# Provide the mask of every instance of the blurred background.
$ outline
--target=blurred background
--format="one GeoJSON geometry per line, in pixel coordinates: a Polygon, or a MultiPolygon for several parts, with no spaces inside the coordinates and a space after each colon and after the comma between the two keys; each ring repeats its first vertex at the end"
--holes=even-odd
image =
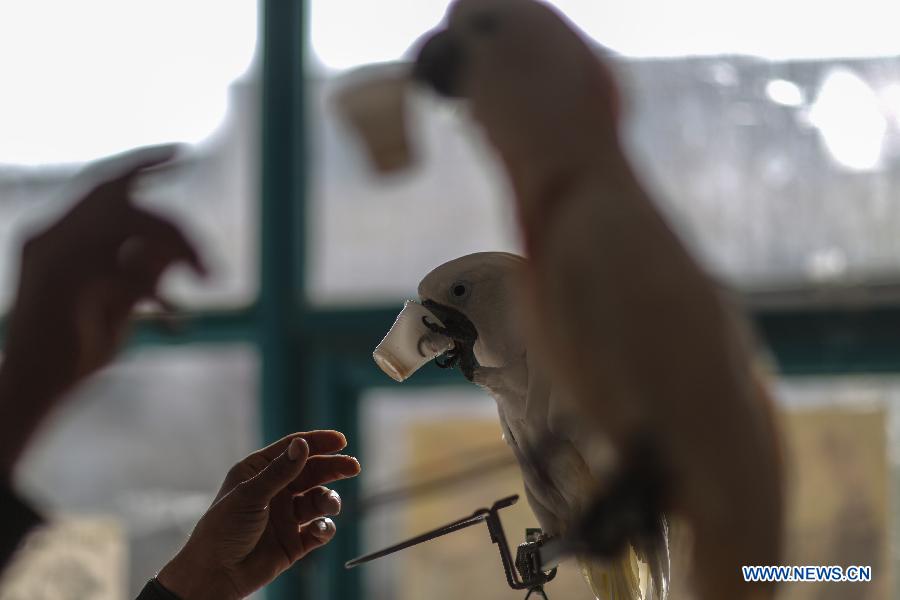
{"type": "MultiPolygon", "coordinates": [[[[200,245],[215,275],[201,286],[177,271],[164,284],[187,314],[176,331],[162,331],[150,317],[141,318],[128,351],[52,420],[20,469],[19,487],[60,519],[58,526],[35,539],[0,591],[0,598],[131,598],[181,545],[233,461],[286,432],[322,426],[345,430],[365,469],[360,481],[339,484],[348,512],[337,520],[339,537],[270,586],[267,598],[458,598],[477,589],[477,597],[512,598],[486,532],[478,527],[345,573],[343,561],[467,514],[521,488],[513,469],[411,501],[357,514],[360,497],[462,469],[477,457],[504,455],[492,401],[455,374],[428,366],[400,388],[379,371],[369,356],[424,273],[448,259],[479,250],[520,250],[502,172],[461,106],[448,106],[422,92],[411,99],[419,164],[409,173],[381,180],[372,173],[358,144],[335,114],[331,99],[342,75],[357,67],[400,59],[415,39],[442,20],[447,1],[255,0],[173,2],[34,0],[0,6],[0,302],[9,305],[22,236],[68,206],[74,174],[88,161],[145,144],[174,141],[186,144],[177,168],[142,180],[141,202],[179,217],[200,245]]],[[[873,565],[873,584],[784,586],[783,598],[898,598],[900,444],[900,38],[895,30],[900,8],[888,0],[833,3],[764,0],[744,6],[705,0],[635,0],[619,4],[568,0],[555,3],[587,34],[610,50],[629,108],[624,132],[631,155],[662,208],[701,261],[734,291],[757,327],[762,352],[769,360],[788,439],[791,499],[787,563],[873,565]]],[[[571,565],[547,589],[554,597],[589,598],[571,565]]],[[[524,502],[509,510],[507,533],[515,545],[534,521],[524,502]]]]}

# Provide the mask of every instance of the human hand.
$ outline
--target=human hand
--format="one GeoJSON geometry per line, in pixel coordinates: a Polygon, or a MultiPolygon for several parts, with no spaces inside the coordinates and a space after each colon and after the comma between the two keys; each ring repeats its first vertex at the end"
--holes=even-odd
{"type": "Polygon", "coordinates": [[[350,456],[330,454],[345,448],[346,442],[342,433],[327,430],[292,434],[238,462],[229,472],[211,507],[198,523],[184,547],[159,573],[158,580],[166,588],[184,600],[218,599],[223,600],[243,598],[267,584],[305,555],[330,541],[335,532],[334,523],[326,516],[339,514],[341,504],[339,496],[322,484],[355,476],[361,471],[357,460],[350,456]]]}
{"type": "Polygon", "coordinates": [[[156,297],[156,287],[163,272],[174,263],[183,262],[202,274],[204,270],[196,251],[176,225],[133,204],[131,186],[142,170],[172,159],[174,146],[141,149],[93,166],[93,170],[118,171],[119,175],[107,179],[92,189],[66,214],[50,227],[27,240],[23,248],[18,292],[11,314],[3,367],[5,377],[13,366],[20,393],[40,385],[41,397],[58,395],[103,366],[111,359],[124,337],[129,316],[139,300],[156,297]]]}
{"type": "Polygon", "coordinates": [[[130,314],[140,300],[157,297],[156,287],[163,272],[170,266],[182,261],[201,274],[205,271],[195,250],[175,224],[132,204],[131,186],[141,171],[172,159],[176,146],[162,146],[138,150],[91,165],[86,171],[101,182],[92,188],[57,222],[26,241],[22,253],[18,291],[9,318],[3,363],[0,367],[0,420],[6,425],[0,439],[0,475],[7,478],[33,431],[63,393],[110,361],[124,338],[130,314]]]}

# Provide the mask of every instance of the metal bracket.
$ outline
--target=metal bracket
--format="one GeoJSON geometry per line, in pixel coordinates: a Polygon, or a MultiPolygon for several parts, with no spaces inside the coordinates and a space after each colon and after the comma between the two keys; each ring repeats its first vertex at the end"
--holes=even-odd
{"type": "Polygon", "coordinates": [[[509,545],[499,515],[501,509],[514,505],[519,499],[517,494],[496,501],[491,507],[478,509],[471,515],[384,549],[358,557],[345,563],[345,568],[349,569],[371,561],[483,522],[487,524],[491,542],[497,544],[508,585],[515,590],[528,590],[527,599],[534,593],[547,598],[542,586],[555,577],[557,570],[555,565],[544,572],[546,561],[541,561],[540,550],[546,540],[539,530],[528,530],[525,543],[518,546],[515,563],[513,561],[509,545]]]}

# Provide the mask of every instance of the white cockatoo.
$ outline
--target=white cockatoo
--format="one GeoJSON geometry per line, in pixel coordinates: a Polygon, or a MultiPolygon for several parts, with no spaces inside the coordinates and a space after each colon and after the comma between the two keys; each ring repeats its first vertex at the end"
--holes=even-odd
{"type": "MultiPolygon", "coordinates": [[[[593,438],[567,423],[559,401],[559,390],[547,377],[547,372],[535,359],[536,353],[530,353],[525,324],[525,308],[522,286],[526,263],[522,257],[502,252],[483,252],[462,257],[437,267],[420,282],[418,292],[422,305],[439,320],[432,331],[454,341],[453,349],[445,356],[451,366],[458,365],[466,378],[485,388],[496,401],[501,429],[519,464],[528,502],[546,536],[565,535],[587,510],[591,501],[603,488],[603,473],[593,473],[589,456],[597,450],[593,438]]],[[[655,529],[655,538],[644,536],[631,540],[611,562],[593,557],[579,557],[580,567],[595,596],[604,600],[665,600],[668,582],[669,564],[666,521],[660,518],[655,529]]]]}
{"type": "MultiPolygon", "coordinates": [[[[560,416],[608,442],[609,452],[600,450],[569,466],[575,474],[602,462],[597,456],[611,454],[622,472],[640,470],[648,461],[661,466],[666,511],[682,516],[693,536],[694,585],[703,600],[772,598],[775,586],[742,581],[741,565],[773,565],[779,563],[783,505],[779,440],[771,402],[759,377],[738,320],[719,290],[670,229],[635,174],[620,141],[621,103],[612,73],[596,50],[556,9],[536,0],[459,0],[451,5],[445,26],[429,35],[417,52],[413,76],[441,94],[464,99],[502,161],[509,178],[529,260],[524,269],[523,318],[535,332],[526,360],[545,366],[554,385],[565,386],[559,396],[560,416]]],[[[493,348],[489,329],[474,340],[476,357],[484,355],[484,367],[510,368],[500,358],[513,356],[506,347],[493,348]]],[[[488,371],[481,382],[503,399],[503,386],[524,380],[488,371]]],[[[476,266],[463,293],[477,294],[481,280],[476,266]]],[[[428,278],[421,291],[446,296],[447,291],[431,290],[428,278]]],[[[533,493],[536,507],[552,501],[533,493]]],[[[554,498],[562,507],[569,499],[554,498]]]]}

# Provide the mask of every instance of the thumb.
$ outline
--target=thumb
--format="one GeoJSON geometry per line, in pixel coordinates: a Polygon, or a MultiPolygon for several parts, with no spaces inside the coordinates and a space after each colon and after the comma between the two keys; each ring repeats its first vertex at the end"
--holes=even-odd
{"type": "Polygon", "coordinates": [[[309,455],[309,446],[304,439],[298,437],[293,439],[286,450],[278,456],[262,471],[243,485],[245,498],[253,503],[268,504],[271,499],[290,484],[302,471],[309,455]]]}

